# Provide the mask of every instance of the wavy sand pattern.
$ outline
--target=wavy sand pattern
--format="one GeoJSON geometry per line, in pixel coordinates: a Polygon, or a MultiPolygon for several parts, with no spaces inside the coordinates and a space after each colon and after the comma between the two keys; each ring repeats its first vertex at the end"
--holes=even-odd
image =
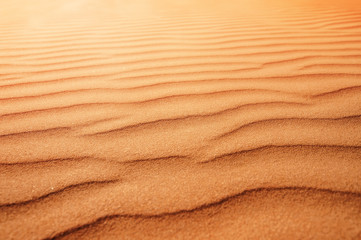
{"type": "Polygon", "coordinates": [[[358,1],[264,0],[235,0],[225,3],[199,0],[173,3],[160,0],[144,1],[102,1],[98,0],[30,1],[15,0],[0,2],[0,239],[361,239],[361,5],[358,1]]]}

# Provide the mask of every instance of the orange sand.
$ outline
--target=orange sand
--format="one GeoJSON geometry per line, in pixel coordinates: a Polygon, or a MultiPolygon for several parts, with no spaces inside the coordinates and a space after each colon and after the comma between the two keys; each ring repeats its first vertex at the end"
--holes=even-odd
{"type": "Polygon", "coordinates": [[[48,0],[5,0],[0,2],[0,239],[262,239],[361,239],[361,2],[348,0],[247,0],[213,1],[198,0],[176,1],[154,0],[48,0]]]}

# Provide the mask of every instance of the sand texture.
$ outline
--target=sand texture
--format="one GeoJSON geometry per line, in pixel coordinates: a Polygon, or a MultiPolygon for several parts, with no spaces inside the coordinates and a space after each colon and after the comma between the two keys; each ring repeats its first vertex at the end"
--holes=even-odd
{"type": "Polygon", "coordinates": [[[158,0],[66,0],[48,1],[2,0],[0,4],[0,239],[32,240],[39,239],[312,239],[361,239],[361,2],[349,0],[289,0],[172,1],[158,0]]]}

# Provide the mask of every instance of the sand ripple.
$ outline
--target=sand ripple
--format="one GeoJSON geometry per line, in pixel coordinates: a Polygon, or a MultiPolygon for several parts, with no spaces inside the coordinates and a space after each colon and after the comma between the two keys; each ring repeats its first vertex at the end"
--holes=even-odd
{"type": "Polygon", "coordinates": [[[361,5],[356,1],[293,1],[271,0],[214,2],[186,1],[183,5],[159,0],[137,4],[128,1],[38,1],[32,6],[26,2],[18,0],[0,2],[0,239],[357,239],[361,237],[361,5]]]}

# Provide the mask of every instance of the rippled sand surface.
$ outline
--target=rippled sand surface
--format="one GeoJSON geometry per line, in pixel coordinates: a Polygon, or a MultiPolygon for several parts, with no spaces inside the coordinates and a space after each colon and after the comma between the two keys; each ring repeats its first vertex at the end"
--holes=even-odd
{"type": "Polygon", "coordinates": [[[5,0],[0,2],[0,239],[338,239],[361,239],[361,2],[348,0],[320,1],[302,0],[288,1],[284,0],[176,1],[154,0],[145,1],[78,0],[46,1],[5,0]]]}

